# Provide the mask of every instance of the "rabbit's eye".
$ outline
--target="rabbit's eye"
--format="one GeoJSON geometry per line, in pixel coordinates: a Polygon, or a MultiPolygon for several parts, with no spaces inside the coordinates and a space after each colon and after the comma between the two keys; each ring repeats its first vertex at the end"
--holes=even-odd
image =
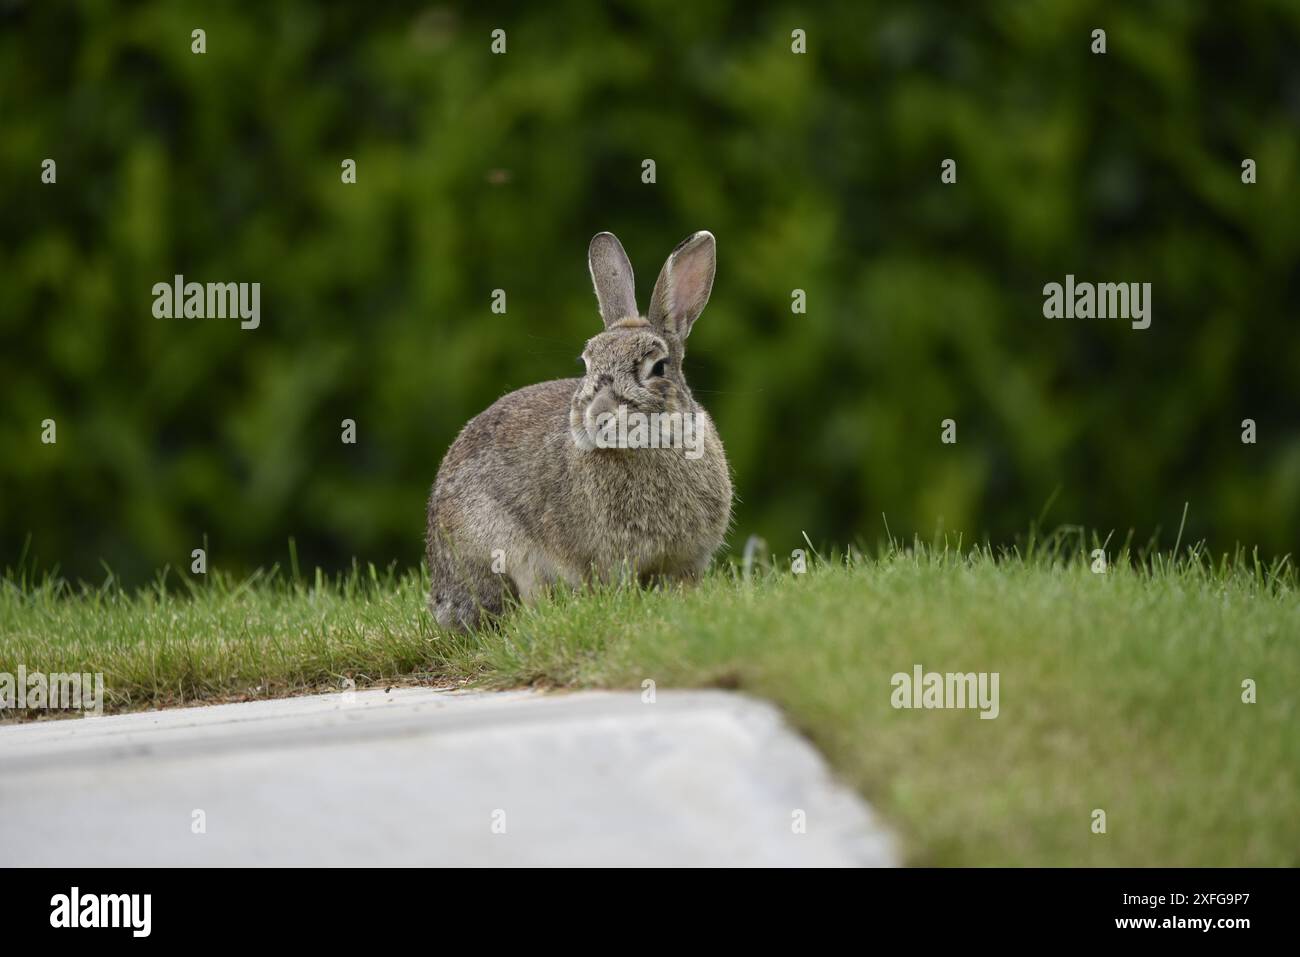
{"type": "Polygon", "coordinates": [[[653,367],[651,371],[651,377],[663,377],[666,373],[666,359],[662,360],[659,360],[653,367]]]}

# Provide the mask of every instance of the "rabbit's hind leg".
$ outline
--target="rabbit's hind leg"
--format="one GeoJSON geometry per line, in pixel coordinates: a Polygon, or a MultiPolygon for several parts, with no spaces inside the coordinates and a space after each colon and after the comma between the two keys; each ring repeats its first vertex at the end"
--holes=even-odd
{"type": "Polygon", "coordinates": [[[431,609],[439,625],[446,629],[459,632],[474,630],[504,611],[509,579],[492,571],[486,565],[469,574],[462,568],[459,575],[433,581],[430,599],[431,609]]]}
{"type": "Polygon", "coordinates": [[[479,628],[489,618],[498,616],[503,612],[507,596],[515,591],[509,577],[494,570],[490,561],[478,560],[458,553],[444,536],[439,536],[439,540],[429,544],[429,566],[431,585],[429,607],[440,627],[454,631],[463,632],[479,628]]]}

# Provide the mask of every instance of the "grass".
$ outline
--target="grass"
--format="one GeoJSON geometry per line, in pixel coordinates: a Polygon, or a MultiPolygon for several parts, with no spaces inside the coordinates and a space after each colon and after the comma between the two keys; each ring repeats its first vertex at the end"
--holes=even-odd
{"type": "Polygon", "coordinates": [[[76,589],[59,580],[11,573],[0,588],[0,671],[104,671],[109,705],[115,709],[336,688],[346,676],[362,684],[418,679],[440,684],[638,688],[647,677],[661,687],[725,686],[773,700],[901,834],[908,864],[920,865],[1300,865],[1300,590],[1286,561],[1265,565],[1242,553],[1213,562],[1202,553],[1119,559],[1102,575],[1059,543],[1009,554],[891,545],[872,558],[814,560],[803,576],[768,569],[750,579],[725,568],[694,589],[662,591],[610,588],[557,594],[535,608],[518,610],[499,628],[468,637],[439,636],[425,612],[422,575],[357,569],[338,579],[305,581],[273,571],[236,582],[215,573],[203,584],[126,593],[113,586],[76,589]],[[983,721],[975,711],[894,709],[890,677],[917,664],[929,671],[1000,673],[1000,715],[983,721]],[[1257,683],[1258,703],[1242,703],[1242,681],[1257,683]],[[1106,811],[1106,834],[1092,833],[1093,809],[1106,811]]]}

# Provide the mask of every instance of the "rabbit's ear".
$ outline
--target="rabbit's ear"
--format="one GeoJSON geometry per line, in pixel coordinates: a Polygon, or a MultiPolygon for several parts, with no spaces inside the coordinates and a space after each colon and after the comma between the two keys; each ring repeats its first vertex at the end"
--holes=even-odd
{"type": "Polygon", "coordinates": [[[715,274],[716,248],[714,236],[709,231],[698,231],[677,246],[667,259],[655,285],[647,318],[655,328],[685,340],[709,298],[715,274]]]}
{"type": "Polygon", "coordinates": [[[618,239],[611,232],[601,232],[592,239],[589,248],[589,269],[597,298],[602,319],[606,328],[625,318],[640,316],[635,301],[633,270],[626,254],[618,239]]]}

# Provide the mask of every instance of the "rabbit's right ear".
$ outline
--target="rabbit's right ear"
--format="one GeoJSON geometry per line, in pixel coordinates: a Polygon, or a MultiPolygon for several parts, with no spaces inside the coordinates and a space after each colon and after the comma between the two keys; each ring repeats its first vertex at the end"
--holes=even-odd
{"type": "Polygon", "coordinates": [[[601,232],[592,239],[589,248],[589,268],[602,319],[606,328],[625,318],[639,316],[635,301],[633,271],[625,251],[617,238],[611,232],[601,232]]]}

